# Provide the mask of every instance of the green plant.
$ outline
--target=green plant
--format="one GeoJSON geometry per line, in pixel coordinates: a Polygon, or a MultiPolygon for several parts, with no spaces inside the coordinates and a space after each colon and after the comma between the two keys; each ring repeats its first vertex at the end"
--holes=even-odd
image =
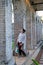
{"type": "Polygon", "coordinates": [[[39,65],[39,63],[34,59],[32,59],[32,60],[34,64],[35,65],[39,65]]]}
{"type": "Polygon", "coordinates": [[[15,45],[14,46],[14,41],[12,41],[12,49],[14,49],[15,45]]]}

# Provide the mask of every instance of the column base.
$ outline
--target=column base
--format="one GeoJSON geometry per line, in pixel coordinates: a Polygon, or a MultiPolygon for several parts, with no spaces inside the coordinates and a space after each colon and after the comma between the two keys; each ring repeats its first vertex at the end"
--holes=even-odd
{"type": "Polygon", "coordinates": [[[9,62],[8,65],[15,65],[15,61],[13,57],[9,62]]]}
{"type": "Polygon", "coordinates": [[[7,63],[6,60],[4,64],[7,65],[17,65],[15,63],[15,59],[12,57],[7,63]]]}

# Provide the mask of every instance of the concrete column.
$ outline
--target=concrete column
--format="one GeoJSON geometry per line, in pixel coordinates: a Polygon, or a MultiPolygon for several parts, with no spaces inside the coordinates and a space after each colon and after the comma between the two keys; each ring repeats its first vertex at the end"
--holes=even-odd
{"type": "Polygon", "coordinates": [[[39,21],[39,27],[40,25],[39,30],[39,40],[42,40],[42,24],[40,19],[39,21]]]}
{"type": "Polygon", "coordinates": [[[34,15],[33,22],[33,26],[32,24],[33,28],[33,35],[32,33],[33,37],[33,45],[35,49],[36,43],[36,16],[35,11],[33,15],[34,15]]]}
{"type": "Polygon", "coordinates": [[[31,44],[32,50],[36,44],[36,27],[35,16],[35,12],[31,12],[31,44]]]}
{"type": "MultiPolygon", "coordinates": [[[[23,13],[23,27],[26,31],[26,9],[25,0],[20,0],[22,1],[22,5],[23,13]]],[[[25,38],[24,49],[26,53],[26,32],[25,34],[25,38]]]]}
{"type": "Polygon", "coordinates": [[[26,11],[26,37],[27,49],[31,49],[31,12],[29,8],[29,6],[27,6],[26,11]]]}
{"type": "Polygon", "coordinates": [[[17,0],[19,1],[14,0],[14,41],[16,45],[17,41],[18,35],[23,27],[23,14],[24,16],[23,11],[22,4],[22,0],[17,0]]]}
{"type": "Polygon", "coordinates": [[[42,24],[42,41],[43,39],[43,22],[42,24]]]}
{"type": "Polygon", "coordinates": [[[41,31],[42,33],[42,28],[41,21],[40,17],[36,16],[37,17],[36,26],[36,42],[39,43],[42,38],[42,36],[40,35],[42,35],[41,31]]]}
{"type": "Polygon", "coordinates": [[[32,11],[31,14],[31,48],[33,49],[36,45],[36,17],[35,12],[32,11]]]}
{"type": "Polygon", "coordinates": [[[11,16],[12,12],[12,1],[10,0],[0,0],[0,65],[2,64],[3,65],[6,63],[8,65],[14,65],[14,60],[12,54],[12,14],[11,16]]]}
{"type": "Polygon", "coordinates": [[[35,46],[36,44],[36,12],[35,14],[35,46]]]}
{"type": "Polygon", "coordinates": [[[33,41],[32,38],[33,40],[32,33],[32,11],[31,13],[31,47],[33,50],[33,41]]]}
{"type": "Polygon", "coordinates": [[[5,59],[5,41],[6,43],[5,36],[5,0],[0,0],[0,65],[1,65],[1,62],[2,64],[5,59]]]}
{"type": "Polygon", "coordinates": [[[6,0],[5,3],[5,28],[6,34],[5,32],[6,40],[6,52],[5,55],[6,53],[5,62],[8,63],[8,65],[14,65],[14,61],[12,53],[12,0],[6,0]]]}
{"type": "Polygon", "coordinates": [[[37,43],[37,37],[38,39],[37,30],[37,14],[36,17],[36,45],[37,43]]]}
{"type": "MultiPolygon", "coordinates": [[[[23,20],[23,27],[26,31],[26,19],[24,15],[23,20]]],[[[26,53],[26,32],[25,34],[25,38],[24,49],[26,53]]]]}

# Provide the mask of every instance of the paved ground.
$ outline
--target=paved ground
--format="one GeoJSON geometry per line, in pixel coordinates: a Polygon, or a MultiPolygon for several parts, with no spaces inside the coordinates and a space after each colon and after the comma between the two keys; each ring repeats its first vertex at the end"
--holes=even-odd
{"type": "Polygon", "coordinates": [[[39,62],[41,64],[39,65],[43,65],[43,48],[42,50],[42,54],[39,62]]]}
{"type": "MultiPolygon", "coordinates": [[[[20,58],[16,56],[15,55],[16,64],[18,65],[22,65],[26,60],[28,56],[26,57],[20,57],[20,58]]],[[[29,50],[29,55],[33,54],[34,50],[29,50]]]]}

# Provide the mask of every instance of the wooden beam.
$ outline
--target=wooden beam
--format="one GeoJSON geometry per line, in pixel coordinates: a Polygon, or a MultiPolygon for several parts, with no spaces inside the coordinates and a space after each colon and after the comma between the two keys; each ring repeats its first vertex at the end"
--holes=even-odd
{"type": "Polygon", "coordinates": [[[32,2],[31,5],[38,5],[43,4],[43,2],[37,3],[32,2]]]}

